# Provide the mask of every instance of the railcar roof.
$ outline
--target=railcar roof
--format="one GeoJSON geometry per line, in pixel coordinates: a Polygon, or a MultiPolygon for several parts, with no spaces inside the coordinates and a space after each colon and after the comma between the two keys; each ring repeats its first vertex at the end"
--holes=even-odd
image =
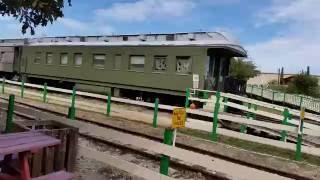
{"type": "Polygon", "coordinates": [[[189,33],[156,34],[146,34],[124,35],[91,36],[72,36],[50,37],[35,38],[23,39],[0,39],[0,46],[190,46],[220,48],[226,48],[237,52],[239,55],[246,56],[247,54],[246,50],[237,42],[231,38],[226,37],[225,35],[219,32],[187,32],[189,33]]]}

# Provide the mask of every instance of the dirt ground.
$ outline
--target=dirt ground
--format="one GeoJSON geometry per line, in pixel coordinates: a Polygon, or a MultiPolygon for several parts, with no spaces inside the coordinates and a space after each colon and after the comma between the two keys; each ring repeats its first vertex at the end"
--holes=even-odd
{"type": "Polygon", "coordinates": [[[86,158],[85,156],[79,155],[78,155],[77,159],[76,170],[75,175],[76,173],[76,179],[81,180],[141,180],[143,179],[133,176],[132,176],[126,172],[123,171],[95,160],[86,158]]]}
{"type": "MultiPolygon", "coordinates": [[[[156,160],[146,156],[130,151],[112,146],[105,144],[100,143],[84,138],[79,138],[79,146],[88,148],[97,151],[103,152],[112,156],[135,164],[146,168],[151,170],[155,172],[158,172],[160,168],[159,160],[156,160]]],[[[90,174],[96,174],[97,176],[101,176],[101,178],[112,179],[133,179],[138,180],[139,178],[132,176],[125,172],[117,169],[110,166],[104,166],[94,160],[90,160],[87,162],[84,160],[87,159],[85,154],[83,155],[80,154],[78,158],[77,173],[81,177],[88,173],[81,173],[84,171],[89,171],[90,174]]],[[[169,176],[178,179],[193,180],[191,179],[203,180],[207,179],[200,173],[175,167],[171,167],[169,170],[169,176]]]]}

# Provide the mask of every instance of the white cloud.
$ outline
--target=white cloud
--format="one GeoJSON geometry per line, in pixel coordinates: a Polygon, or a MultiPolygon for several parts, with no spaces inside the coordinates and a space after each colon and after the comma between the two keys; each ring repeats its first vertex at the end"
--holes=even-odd
{"type": "Polygon", "coordinates": [[[101,25],[103,26],[99,26],[97,29],[97,33],[100,34],[110,34],[115,32],[115,28],[111,26],[105,25],[101,25]]]}
{"type": "Polygon", "coordinates": [[[130,21],[144,21],[150,18],[160,18],[179,17],[184,15],[188,12],[195,7],[195,3],[191,0],[172,0],[168,1],[162,0],[139,0],[139,1],[123,3],[114,3],[111,7],[103,9],[98,9],[95,13],[99,16],[113,20],[130,21]]]}
{"type": "Polygon", "coordinates": [[[320,4],[319,0],[290,0],[278,1],[274,0],[273,5],[273,6],[265,10],[260,16],[266,20],[268,21],[265,21],[269,23],[288,22],[292,22],[306,23],[304,22],[313,23],[314,21],[318,21],[320,20],[320,16],[319,12],[320,4]]]}
{"type": "Polygon", "coordinates": [[[81,22],[75,19],[67,18],[61,18],[59,22],[66,27],[72,29],[81,31],[86,30],[89,28],[88,25],[88,24],[81,22]]]}
{"type": "Polygon", "coordinates": [[[243,0],[202,0],[200,1],[207,5],[221,6],[228,5],[233,5],[241,2],[243,0]]]}
{"type": "Polygon", "coordinates": [[[320,0],[286,0],[281,2],[277,1],[273,1],[272,6],[265,10],[259,16],[259,22],[264,22],[260,28],[264,28],[264,26],[278,24],[285,25],[285,28],[280,32],[278,36],[272,38],[266,41],[248,45],[249,54],[257,63],[262,69],[264,71],[275,72],[279,67],[284,66],[287,71],[294,73],[298,72],[302,69],[309,65],[313,71],[313,73],[320,74],[320,26],[319,22],[320,18],[320,13],[317,12],[320,7],[320,0]]]}
{"type": "MultiPolygon", "coordinates": [[[[35,31],[36,31],[35,37],[53,36],[84,35],[99,35],[110,34],[116,31],[115,30],[114,27],[102,22],[92,21],[88,21],[82,22],[75,19],[69,18],[61,18],[56,22],[49,24],[45,27],[38,26],[35,31]]],[[[27,32],[24,36],[21,32],[21,24],[14,20],[6,21],[1,21],[0,19],[1,25],[1,29],[0,38],[22,38],[30,37],[32,36],[27,32]]]]}
{"type": "Polygon", "coordinates": [[[240,40],[237,38],[239,33],[240,34],[243,30],[241,28],[237,27],[232,29],[228,27],[213,27],[208,29],[210,30],[208,31],[213,31],[218,32],[222,34],[230,40],[232,41],[240,44],[240,40]]]}

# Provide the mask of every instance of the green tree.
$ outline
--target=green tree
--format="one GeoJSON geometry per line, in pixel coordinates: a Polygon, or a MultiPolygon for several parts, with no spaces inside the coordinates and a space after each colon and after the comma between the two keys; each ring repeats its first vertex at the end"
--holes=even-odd
{"type": "Polygon", "coordinates": [[[261,71],[257,70],[257,66],[251,61],[245,61],[244,59],[238,58],[233,58],[231,59],[230,72],[230,76],[234,77],[235,78],[241,80],[247,80],[250,78],[255,76],[259,74],[260,72],[261,71]]]}
{"type": "Polygon", "coordinates": [[[40,25],[45,27],[48,23],[48,22],[52,23],[59,18],[64,16],[62,10],[64,6],[65,1],[67,1],[69,6],[71,6],[71,0],[0,0],[0,14],[3,16],[11,16],[17,19],[22,25],[21,30],[24,35],[29,28],[31,34],[34,35],[35,33],[35,28],[40,25]]]}
{"type": "Polygon", "coordinates": [[[303,94],[309,96],[316,97],[320,97],[320,88],[318,82],[318,78],[314,77],[315,76],[308,75],[308,72],[306,73],[303,72],[299,74],[294,76],[293,80],[289,83],[287,91],[288,93],[303,94]]]}

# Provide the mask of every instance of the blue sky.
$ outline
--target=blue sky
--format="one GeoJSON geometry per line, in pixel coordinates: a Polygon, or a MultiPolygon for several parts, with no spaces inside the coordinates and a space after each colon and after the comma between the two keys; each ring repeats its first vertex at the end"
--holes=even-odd
{"type": "MultiPolygon", "coordinates": [[[[283,66],[286,72],[295,73],[300,71],[309,65],[313,74],[320,74],[320,13],[318,12],[320,8],[320,0],[89,0],[72,0],[72,7],[64,7],[65,17],[60,19],[52,25],[42,28],[38,28],[35,36],[81,35],[121,34],[166,32],[207,31],[222,31],[232,37],[237,39],[248,51],[249,59],[254,61],[261,70],[265,72],[276,72],[278,68],[283,66]]],[[[16,38],[23,37],[20,31],[21,27],[16,20],[8,17],[0,17],[0,38],[16,38]]]]}

